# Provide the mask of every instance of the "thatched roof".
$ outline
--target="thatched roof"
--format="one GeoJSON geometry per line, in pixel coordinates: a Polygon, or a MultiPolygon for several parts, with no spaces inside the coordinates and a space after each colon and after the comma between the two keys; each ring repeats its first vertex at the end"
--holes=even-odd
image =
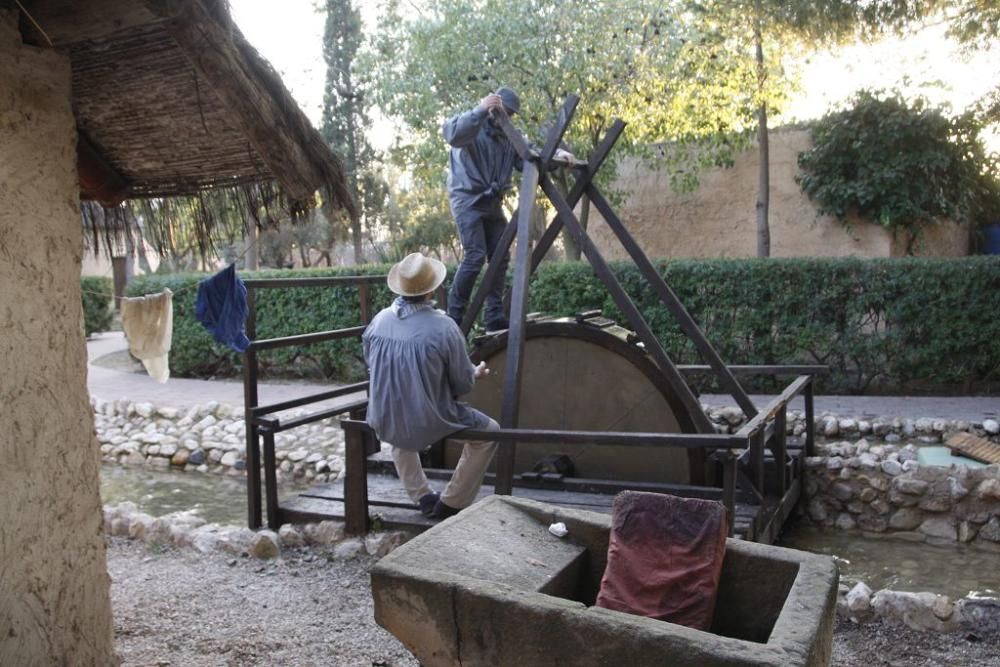
{"type": "Polygon", "coordinates": [[[226,3],[216,0],[22,0],[21,31],[26,43],[63,50],[71,60],[73,106],[80,135],[79,158],[82,196],[110,206],[126,198],[188,195],[216,187],[276,181],[293,208],[308,208],[319,190],[325,205],[355,211],[353,198],[346,184],[343,164],[308,121],[270,65],[251,46],[232,22],[226,3]]]}

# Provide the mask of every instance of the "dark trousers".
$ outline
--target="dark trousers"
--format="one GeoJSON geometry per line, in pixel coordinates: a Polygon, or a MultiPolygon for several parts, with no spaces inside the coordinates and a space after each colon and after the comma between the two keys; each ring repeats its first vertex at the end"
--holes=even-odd
{"type": "MultiPolygon", "coordinates": [[[[484,202],[480,202],[473,208],[459,212],[456,216],[456,222],[464,253],[462,261],[454,276],[448,297],[448,314],[460,320],[464,315],[477,278],[483,266],[492,256],[507,223],[498,199],[491,199],[484,202]]],[[[497,283],[487,296],[485,303],[485,322],[489,324],[503,317],[503,292],[509,256],[509,251],[501,258],[500,275],[497,283]]]]}

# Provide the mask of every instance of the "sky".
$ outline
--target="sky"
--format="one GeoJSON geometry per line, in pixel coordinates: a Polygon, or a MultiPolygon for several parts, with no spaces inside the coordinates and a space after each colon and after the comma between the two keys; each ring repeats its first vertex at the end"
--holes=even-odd
{"type": "MultiPolygon", "coordinates": [[[[907,95],[921,93],[935,104],[949,103],[957,112],[995,86],[1000,68],[1000,48],[964,55],[958,46],[946,38],[942,25],[925,29],[906,39],[892,38],[876,45],[857,45],[815,55],[802,65],[802,89],[794,97],[783,119],[789,121],[817,118],[861,88],[898,88],[907,95]]],[[[321,118],[325,70],[322,54],[324,18],[317,0],[286,0],[279,2],[260,0],[229,0],[233,17],[246,37],[280,74],[293,96],[313,123],[318,126],[321,118]]],[[[370,139],[377,149],[388,147],[395,132],[384,119],[376,119],[370,139]]],[[[366,22],[372,22],[371,9],[376,3],[362,2],[362,12],[366,22]]],[[[1000,151],[1000,133],[987,138],[990,149],[1000,151]]]]}

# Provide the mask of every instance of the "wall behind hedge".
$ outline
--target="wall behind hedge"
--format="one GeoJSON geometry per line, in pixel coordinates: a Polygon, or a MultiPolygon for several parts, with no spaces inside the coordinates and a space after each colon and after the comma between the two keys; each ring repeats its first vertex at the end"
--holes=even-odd
{"type": "MultiPolygon", "coordinates": [[[[958,259],[862,259],[846,258],[695,260],[660,262],[656,265],[727,363],[821,363],[831,365],[832,375],[821,382],[820,391],[833,393],[998,390],[1000,381],[1000,257],[975,257],[958,259]]],[[[258,337],[271,337],[356,325],[360,320],[356,289],[263,290],[258,299],[258,337]]],[[[596,307],[624,323],[623,318],[588,265],[583,263],[544,263],[532,283],[530,309],[561,316],[596,307]]],[[[214,343],[193,317],[195,289],[191,288],[175,297],[175,327],[170,369],[177,376],[237,373],[239,357],[214,343]]],[[[340,341],[303,348],[263,353],[260,361],[268,370],[304,376],[353,379],[361,376],[360,345],[354,341],[340,341]]],[[[676,363],[701,363],[696,352],[631,263],[613,264],[615,271],[676,363]]],[[[167,286],[176,291],[204,276],[145,276],[131,284],[129,294],[152,293],[167,286]]],[[[387,266],[319,270],[243,273],[244,278],[387,272],[387,266]]],[[[386,306],[392,297],[384,287],[374,291],[376,308],[386,306]]],[[[773,386],[759,382],[750,389],[768,390],[773,386]]]]}

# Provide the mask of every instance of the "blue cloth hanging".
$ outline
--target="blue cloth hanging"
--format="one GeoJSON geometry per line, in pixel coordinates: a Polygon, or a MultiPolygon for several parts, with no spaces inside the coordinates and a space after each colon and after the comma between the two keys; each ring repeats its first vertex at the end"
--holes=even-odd
{"type": "Polygon", "coordinates": [[[235,264],[230,265],[210,278],[201,281],[198,287],[195,315],[197,319],[213,336],[216,341],[242,353],[251,344],[245,332],[245,324],[248,313],[247,294],[246,286],[236,273],[235,264]]]}

